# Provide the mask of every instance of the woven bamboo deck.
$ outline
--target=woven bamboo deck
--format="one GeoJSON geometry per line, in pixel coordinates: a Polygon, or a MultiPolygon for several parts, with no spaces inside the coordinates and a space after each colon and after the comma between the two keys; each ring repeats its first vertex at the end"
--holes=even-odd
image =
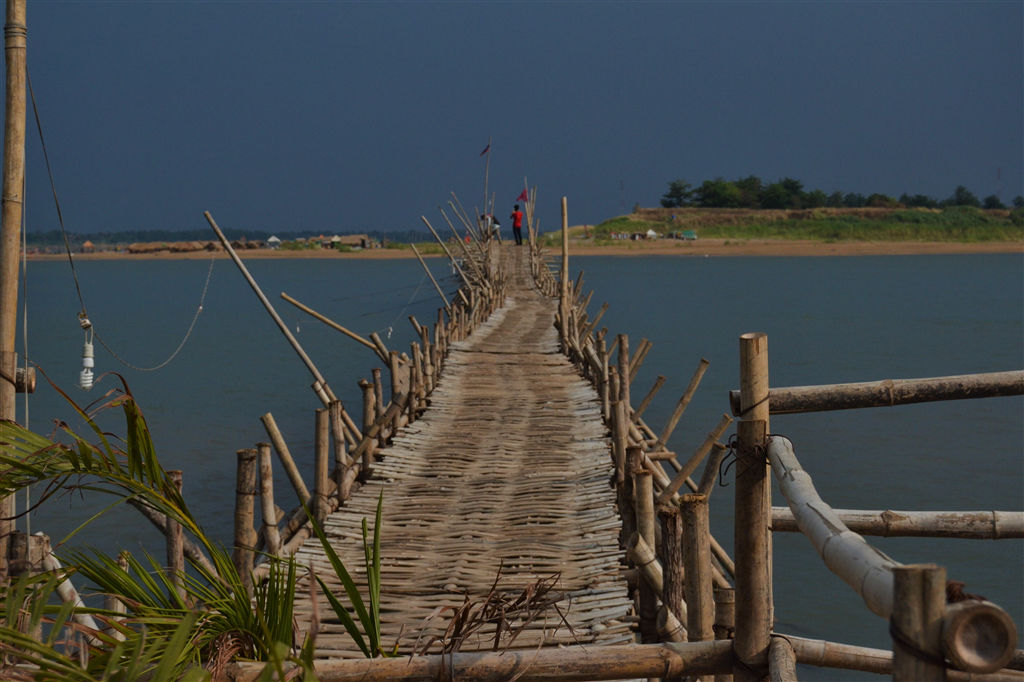
{"type": "MultiPolygon", "coordinates": [[[[326,533],[357,582],[364,582],[361,519],[372,521],[381,487],[384,494],[382,533],[382,644],[390,649],[404,626],[400,650],[408,653],[418,636],[442,635],[451,612],[424,622],[438,607],[462,605],[467,597],[487,595],[503,563],[500,591],[515,593],[538,579],[561,573],[557,590],[566,597],[559,605],[573,629],[570,633],[555,612],[531,625],[515,640],[514,649],[575,643],[611,645],[634,641],[628,624],[622,621],[632,607],[619,566],[619,518],[616,511],[609,444],[596,394],[557,350],[557,334],[552,323],[558,302],[539,295],[530,283],[525,249],[505,248],[504,257],[513,274],[506,303],[465,341],[454,344],[441,379],[422,418],[400,432],[376,464],[373,478],[327,519],[326,533]]],[[[362,657],[322,596],[318,608],[324,623],[317,640],[318,658],[362,657]]],[[[322,578],[334,575],[315,537],[296,554],[300,567],[312,563],[322,578]]],[[[299,626],[309,627],[310,595],[304,581],[295,601],[299,626]]],[[[461,650],[491,649],[495,626],[488,625],[461,650]]],[[[333,583],[335,594],[344,595],[340,583],[333,583]]]]}

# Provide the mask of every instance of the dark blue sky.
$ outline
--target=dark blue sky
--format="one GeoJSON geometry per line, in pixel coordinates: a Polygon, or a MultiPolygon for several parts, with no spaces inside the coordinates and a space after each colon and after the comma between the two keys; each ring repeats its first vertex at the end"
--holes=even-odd
{"type": "MultiPolygon", "coordinates": [[[[281,230],[417,229],[455,189],[469,212],[483,201],[481,150],[494,135],[491,177],[501,215],[506,215],[525,175],[538,186],[542,230],[557,227],[559,196],[569,196],[571,223],[594,223],[619,213],[620,202],[656,205],[669,179],[795,176],[811,189],[949,196],[958,183],[983,196],[996,192],[1000,167],[1004,202],[1024,191],[1024,7],[1021,2],[685,2],[673,3],[415,2],[33,2],[28,7],[29,63],[68,229],[78,232],[205,228],[201,212],[209,209],[223,227],[281,230]]],[[[30,126],[27,219],[32,231],[57,227],[35,128],[30,126]]]]}

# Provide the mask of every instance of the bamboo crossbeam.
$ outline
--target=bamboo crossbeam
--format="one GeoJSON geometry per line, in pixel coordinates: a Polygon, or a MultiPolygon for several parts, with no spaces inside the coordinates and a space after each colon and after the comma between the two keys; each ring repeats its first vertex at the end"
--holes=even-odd
{"type": "Polygon", "coordinates": [[[657,448],[663,448],[667,447],[667,443],[678,422],[692,398],[710,362],[702,358],[687,388],[679,400],[658,441],[657,448]]]}
{"type": "MultiPolygon", "coordinates": [[[[769,409],[771,414],[786,414],[893,406],[929,402],[1024,395],[1024,370],[904,380],[886,380],[873,382],[778,388],[769,389],[769,409]]],[[[734,390],[729,395],[733,416],[740,415],[739,392],[734,390]]]]}
{"type": "MultiPolygon", "coordinates": [[[[515,679],[519,682],[548,682],[555,680],[574,682],[711,675],[726,670],[731,664],[731,642],[713,641],[594,647],[551,648],[535,650],[512,650],[504,652],[461,652],[453,654],[386,658],[316,661],[316,677],[322,682],[343,682],[349,680],[364,682],[434,682],[440,679],[455,679],[461,682],[493,682],[515,679]]],[[[255,682],[263,668],[262,664],[236,664],[230,674],[236,682],[255,682]]]]}
{"type": "Polygon", "coordinates": [[[378,349],[374,344],[357,334],[340,325],[321,314],[298,301],[284,292],[280,293],[281,298],[318,320],[369,348],[379,355],[378,349]]]}
{"type": "MultiPolygon", "coordinates": [[[[973,539],[1015,539],[1024,538],[1024,512],[986,511],[924,511],[854,510],[834,509],[834,513],[852,531],[861,535],[883,537],[931,537],[973,539]]],[[[772,507],[773,532],[801,532],[792,511],[786,507],[772,507]]]]}

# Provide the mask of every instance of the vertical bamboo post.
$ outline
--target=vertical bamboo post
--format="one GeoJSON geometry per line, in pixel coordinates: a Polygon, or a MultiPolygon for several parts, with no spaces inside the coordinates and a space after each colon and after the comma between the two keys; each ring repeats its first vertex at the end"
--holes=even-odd
{"type": "MultiPolygon", "coordinates": [[[[114,595],[108,594],[104,596],[104,604],[103,608],[108,611],[123,614],[127,613],[127,606],[119,599],[114,595]]],[[[117,560],[118,567],[125,572],[129,570],[128,551],[123,551],[119,553],[117,560]]],[[[113,627],[108,627],[105,632],[113,639],[117,641],[125,641],[125,635],[113,627]]],[[[111,619],[119,623],[123,619],[111,619]]]]}
{"type": "Polygon", "coordinates": [[[608,366],[609,378],[609,389],[612,401],[618,401],[620,379],[616,367],[612,366],[608,366]]]}
{"type": "Polygon", "coordinates": [[[391,393],[390,395],[391,401],[395,401],[395,396],[402,392],[401,388],[400,367],[399,356],[397,351],[392,350],[389,354],[389,362],[390,384],[391,393]]]}
{"type": "Polygon", "coordinates": [[[327,500],[329,493],[328,483],[329,457],[329,433],[328,414],[326,409],[318,408],[315,414],[314,467],[313,483],[314,487],[313,511],[315,520],[322,528],[326,520],[328,512],[328,505],[327,500]]]}
{"type": "Polygon", "coordinates": [[[735,480],[735,536],[736,590],[734,651],[739,661],[734,667],[734,676],[737,682],[758,682],[768,671],[768,651],[772,621],[770,558],[770,495],[767,463],[762,449],[768,432],[768,336],[759,332],[740,336],[741,421],[737,424],[738,444],[735,480]]]}
{"type": "Polygon", "coordinates": [[[567,206],[567,197],[562,197],[561,202],[562,236],[562,258],[560,278],[560,292],[559,309],[561,320],[560,331],[564,349],[568,349],[568,319],[569,297],[569,244],[567,206]]]}
{"type": "Polygon", "coordinates": [[[252,574],[254,557],[255,533],[253,529],[254,501],[256,490],[256,463],[257,451],[253,449],[237,450],[237,463],[236,496],[234,518],[234,541],[233,560],[234,566],[240,577],[243,586],[251,597],[253,591],[252,574]]]}
{"type": "MultiPolygon", "coordinates": [[[[635,510],[637,533],[652,550],[656,547],[655,514],[653,502],[653,481],[649,471],[643,470],[634,473],[635,491],[635,510]]],[[[659,596],[645,578],[641,578],[638,582],[640,627],[641,639],[643,643],[657,642],[657,600],[659,596]]],[[[634,453],[642,456],[642,451],[637,446],[634,453]]]]}
{"type": "MultiPolygon", "coordinates": [[[[1,220],[0,231],[0,368],[6,377],[15,377],[17,360],[15,347],[17,326],[20,241],[24,196],[26,101],[26,0],[7,0],[6,7],[5,41],[6,75],[5,118],[1,220]]],[[[15,499],[13,495],[0,496],[0,582],[8,576],[9,537],[14,530],[15,499]]],[[[15,421],[16,390],[13,380],[0,381],[0,418],[15,421]]]]}
{"type": "MultiPolygon", "coordinates": [[[[733,638],[734,628],[734,622],[735,590],[731,588],[715,588],[713,594],[715,605],[715,618],[713,627],[716,640],[729,640],[733,638]]],[[[714,682],[733,682],[733,674],[716,674],[714,682]]]]}
{"type": "Polygon", "coordinates": [[[629,347],[628,336],[624,334],[618,334],[618,353],[617,372],[619,379],[619,388],[617,398],[620,401],[624,402],[627,407],[627,414],[630,401],[629,386],[629,347]]]}
{"type": "Polygon", "coordinates": [[[599,343],[598,355],[602,365],[601,372],[601,381],[599,390],[602,406],[602,413],[606,422],[610,421],[611,417],[610,404],[610,394],[608,356],[605,337],[602,333],[599,343]]]}
{"type": "MultiPolygon", "coordinates": [[[[174,588],[180,598],[184,599],[186,595],[184,587],[184,553],[183,544],[184,538],[181,524],[168,515],[165,536],[167,560],[167,573],[174,588]]],[[[169,481],[175,488],[180,496],[182,489],[182,470],[167,470],[167,476],[169,481]]]]}
{"type": "Polygon", "coordinates": [[[257,443],[259,478],[259,483],[262,523],[262,527],[267,553],[273,556],[280,556],[281,545],[276,508],[274,501],[273,472],[271,453],[271,445],[267,443],[257,443]]]}
{"type": "Polygon", "coordinates": [[[946,667],[940,663],[944,656],[942,634],[942,627],[946,601],[946,568],[932,564],[904,565],[893,569],[894,589],[890,631],[893,635],[893,671],[892,678],[894,682],[946,682],[946,667]]]}
{"type": "Polygon", "coordinates": [[[434,385],[434,372],[432,354],[432,345],[430,341],[429,325],[422,325],[420,334],[423,351],[423,383],[425,395],[432,393],[434,385]]]}
{"type": "MultiPolygon", "coordinates": [[[[359,381],[359,385],[362,390],[362,404],[363,408],[362,413],[362,431],[364,435],[369,433],[376,418],[376,408],[375,403],[376,399],[374,387],[371,383],[364,379],[359,381]]],[[[362,461],[360,465],[361,471],[365,473],[369,469],[376,443],[374,442],[363,450],[362,461]]]]}
{"type": "Polygon", "coordinates": [[[386,409],[383,399],[383,388],[380,368],[373,368],[372,371],[373,383],[375,398],[376,419],[379,419],[384,413],[386,409]]]}
{"type": "Polygon", "coordinates": [[[662,563],[664,582],[662,601],[682,624],[688,622],[688,604],[686,604],[685,583],[688,578],[683,561],[683,551],[682,522],[679,508],[674,504],[658,506],[658,515],[661,525],[661,547],[659,553],[662,563]]]}
{"type": "Polygon", "coordinates": [[[709,505],[707,496],[696,494],[685,494],[681,499],[679,506],[681,512],[684,568],[686,577],[685,594],[688,615],[687,626],[690,641],[709,641],[714,639],[714,610],[711,561],[709,538],[709,505]]]}
{"type": "Polygon", "coordinates": [[[342,418],[343,406],[340,400],[333,400],[328,407],[330,434],[335,456],[334,471],[339,483],[345,469],[349,465],[349,461],[344,433],[344,426],[342,418]]]}
{"type": "Polygon", "coordinates": [[[613,443],[613,455],[615,459],[616,473],[616,482],[620,484],[625,481],[625,462],[629,431],[625,405],[621,402],[616,402],[614,406],[613,443]]]}

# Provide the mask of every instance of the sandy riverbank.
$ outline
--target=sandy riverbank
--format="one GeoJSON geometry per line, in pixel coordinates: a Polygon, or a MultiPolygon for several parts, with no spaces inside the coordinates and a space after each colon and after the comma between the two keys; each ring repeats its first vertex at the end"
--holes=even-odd
{"type": "MultiPolygon", "coordinates": [[[[844,256],[951,254],[1024,253],[1024,242],[990,242],[968,243],[942,242],[848,242],[834,243],[794,240],[742,240],[707,239],[694,242],[663,240],[648,242],[636,242],[612,246],[597,246],[570,243],[572,255],[617,256],[673,255],[684,256],[844,256]]],[[[242,259],[271,258],[299,259],[306,258],[353,259],[402,259],[415,257],[411,250],[391,249],[376,249],[346,253],[340,253],[327,250],[293,251],[265,250],[247,250],[241,253],[242,259]]],[[[105,252],[75,255],[76,260],[205,260],[211,257],[228,258],[226,252],[200,252],[176,253],[165,252],[141,254],[105,252]]],[[[67,257],[62,254],[29,254],[29,260],[60,260],[67,257]]],[[[437,253],[424,257],[439,257],[437,253]]]]}

